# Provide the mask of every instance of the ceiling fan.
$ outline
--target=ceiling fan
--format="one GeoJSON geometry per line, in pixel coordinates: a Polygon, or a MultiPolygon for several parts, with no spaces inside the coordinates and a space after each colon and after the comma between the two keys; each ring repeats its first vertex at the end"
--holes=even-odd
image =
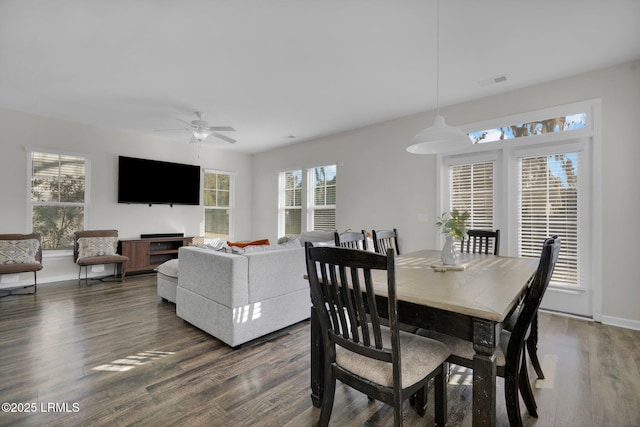
{"type": "Polygon", "coordinates": [[[236,140],[228,137],[218,132],[228,132],[235,131],[234,127],[226,126],[209,126],[207,121],[202,120],[203,112],[195,112],[197,119],[189,122],[182,119],[176,119],[188,125],[190,128],[182,129],[164,129],[167,130],[185,130],[191,132],[193,136],[192,142],[201,142],[211,135],[232,144],[236,143],[236,140]]]}

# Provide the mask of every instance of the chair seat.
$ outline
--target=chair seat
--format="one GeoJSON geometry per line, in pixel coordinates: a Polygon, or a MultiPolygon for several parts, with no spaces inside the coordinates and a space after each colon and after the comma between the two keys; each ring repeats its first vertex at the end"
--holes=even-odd
{"type": "MultiPolygon", "coordinates": [[[[444,344],[435,340],[406,332],[400,330],[401,356],[402,388],[407,388],[421,380],[443,363],[450,354],[449,348],[444,344]]],[[[393,381],[392,364],[366,357],[336,345],[336,364],[349,371],[359,376],[386,387],[392,387],[393,381]]],[[[383,344],[385,348],[391,348],[390,328],[381,326],[383,344]]]]}
{"type": "Polygon", "coordinates": [[[129,259],[127,256],[117,255],[109,255],[90,257],[82,258],[77,260],[77,264],[81,266],[117,263],[122,263],[128,261],[129,259]]]}
{"type": "MultiPolygon", "coordinates": [[[[475,351],[471,342],[447,335],[431,330],[423,329],[419,329],[417,333],[420,336],[427,337],[441,342],[447,345],[451,352],[451,355],[459,357],[463,359],[473,360],[475,351]]],[[[496,360],[496,366],[501,367],[506,366],[506,360],[505,356],[509,340],[511,336],[510,332],[503,330],[500,336],[500,342],[495,352],[496,360]]]]}
{"type": "Polygon", "coordinates": [[[43,268],[42,264],[38,263],[18,263],[14,264],[0,264],[0,274],[11,274],[25,272],[32,272],[39,271],[43,268]]]}

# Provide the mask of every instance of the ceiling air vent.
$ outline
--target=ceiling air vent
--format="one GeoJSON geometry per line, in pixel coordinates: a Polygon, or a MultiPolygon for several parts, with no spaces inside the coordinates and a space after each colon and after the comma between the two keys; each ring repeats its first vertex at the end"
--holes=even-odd
{"type": "Polygon", "coordinates": [[[489,86],[507,81],[507,77],[503,75],[504,76],[500,76],[484,80],[478,82],[481,87],[484,87],[489,86]]]}

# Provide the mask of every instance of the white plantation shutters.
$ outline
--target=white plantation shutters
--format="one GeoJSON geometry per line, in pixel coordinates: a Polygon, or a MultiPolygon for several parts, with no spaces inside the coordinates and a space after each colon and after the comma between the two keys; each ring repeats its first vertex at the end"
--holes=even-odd
{"type": "Polygon", "coordinates": [[[578,267],[580,259],[578,226],[579,222],[579,172],[580,152],[519,158],[518,239],[519,256],[535,258],[539,256],[544,238],[557,234],[561,239],[562,247],[552,280],[553,284],[574,286],[579,285],[578,274],[578,267]]]}
{"type": "Polygon", "coordinates": [[[234,182],[234,175],[226,173],[211,171],[206,170],[204,174],[203,194],[205,238],[210,239],[230,239],[232,236],[233,200],[234,182]]]}
{"type": "Polygon", "coordinates": [[[279,202],[279,225],[280,235],[299,235],[302,230],[302,170],[281,172],[279,176],[280,181],[279,186],[280,191],[279,202]]]}
{"type": "Polygon", "coordinates": [[[336,228],[336,205],[337,173],[336,164],[279,172],[278,177],[279,181],[278,186],[279,190],[278,203],[278,232],[280,236],[287,235],[299,235],[301,231],[320,230],[332,230],[336,228]]]}
{"type": "Polygon", "coordinates": [[[336,187],[337,183],[336,170],[336,165],[327,165],[313,168],[309,170],[309,182],[311,186],[309,209],[309,225],[311,230],[331,230],[336,228],[336,187]]]}
{"type": "Polygon", "coordinates": [[[450,180],[450,206],[451,210],[456,209],[461,212],[469,212],[470,216],[468,225],[470,229],[480,229],[493,230],[494,204],[494,161],[469,164],[454,165],[449,168],[450,180]]]}

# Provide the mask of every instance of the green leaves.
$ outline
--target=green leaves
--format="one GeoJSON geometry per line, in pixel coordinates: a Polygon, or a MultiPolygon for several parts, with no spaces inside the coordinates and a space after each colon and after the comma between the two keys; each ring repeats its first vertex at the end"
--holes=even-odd
{"type": "Polygon", "coordinates": [[[467,232],[467,221],[470,215],[468,211],[461,213],[456,209],[454,209],[450,212],[444,212],[441,216],[437,218],[435,225],[442,229],[442,233],[450,235],[457,240],[461,240],[467,232]]]}

